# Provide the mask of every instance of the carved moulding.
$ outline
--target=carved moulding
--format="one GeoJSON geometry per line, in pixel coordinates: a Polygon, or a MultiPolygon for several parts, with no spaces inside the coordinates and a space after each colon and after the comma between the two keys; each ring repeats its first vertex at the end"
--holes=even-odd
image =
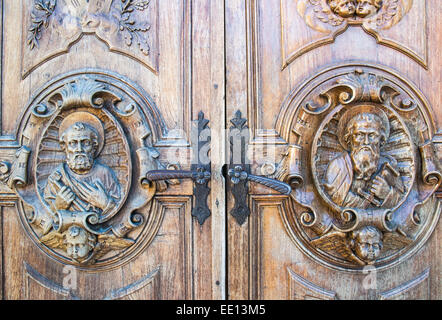
{"type": "Polygon", "coordinates": [[[48,60],[62,53],[67,53],[72,45],[81,39],[83,35],[88,34],[94,35],[99,39],[106,43],[110,50],[130,57],[143,64],[153,72],[157,74],[157,59],[156,54],[158,39],[151,29],[156,27],[157,19],[157,0],[25,0],[23,4],[24,21],[23,28],[23,38],[26,39],[23,49],[23,77],[25,77],[38,66],[48,60]]]}
{"type": "Polygon", "coordinates": [[[145,179],[147,171],[164,169],[166,165],[159,162],[159,152],[152,146],[164,125],[154,104],[142,94],[142,90],[120,75],[92,69],[85,69],[58,77],[46,85],[34,95],[22,116],[17,136],[20,147],[12,164],[4,161],[1,165],[1,180],[16,192],[20,200],[18,206],[21,221],[25,229],[37,246],[52,258],[60,262],[74,265],[81,269],[94,271],[112,268],[137,255],[154,237],[162,220],[162,213],[152,205],[151,200],[156,191],[166,189],[168,181],[152,183],[145,179]]]}
{"type": "Polygon", "coordinates": [[[306,36],[301,35],[297,37],[300,44],[294,51],[288,50],[288,57],[283,52],[283,69],[296,59],[305,53],[320,46],[333,43],[338,36],[346,31],[350,27],[360,27],[367,33],[375,38],[377,43],[390,47],[410,57],[426,68],[427,64],[427,51],[425,40],[421,42],[420,37],[425,37],[426,13],[426,6],[425,1],[402,0],[296,0],[295,4],[288,4],[285,0],[281,0],[281,22],[283,29],[282,42],[293,27],[291,19],[305,24],[313,33],[306,32],[306,36]],[[414,31],[420,31],[412,41],[405,40],[400,36],[400,32],[414,31]],[[402,29],[398,30],[397,25],[407,17],[407,21],[402,24],[402,29]],[[417,24],[420,29],[415,29],[417,24]],[[294,14],[298,16],[293,19],[294,14]]]}
{"type": "Polygon", "coordinates": [[[281,173],[278,177],[292,186],[290,209],[282,214],[288,232],[297,245],[308,255],[326,266],[341,270],[360,271],[367,264],[380,268],[385,268],[401,262],[419,249],[428,238],[435,227],[440,213],[440,204],[434,195],[442,181],[442,175],[432,141],[435,131],[431,110],[427,101],[414,85],[397,74],[382,67],[365,65],[351,64],[327,69],[308,81],[286,99],[278,127],[290,143],[288,151],[278,169],[281,173]]]}

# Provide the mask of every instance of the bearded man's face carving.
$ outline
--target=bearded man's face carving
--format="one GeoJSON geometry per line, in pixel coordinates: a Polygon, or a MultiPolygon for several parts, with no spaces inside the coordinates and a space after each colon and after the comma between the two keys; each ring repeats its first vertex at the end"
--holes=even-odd
{"type": "Polygon", "coordinates": [[[93,128],[86,124],[79,122],[77,122],[70,127],[63,133],[61,138],[63,147],[66,153],[66,162],[70,169],[76,173],[81,174],[87,173],[91,169],[94,162],[94,155],[98,144],[97,141],[97,134],[93,128]]]}
{"type": "Polygon", "coordinates": [[[368,181],[377,169],[380,157],[380,149],[381,145],[385,140],[384,128],[382,128],[382,121],[377,115],[365,113],[362,113],[351,119],[347,128],[347,140],[351,150],[350,154],[353,164],[354,171],[356,179],[362,179],[368,181]]]}

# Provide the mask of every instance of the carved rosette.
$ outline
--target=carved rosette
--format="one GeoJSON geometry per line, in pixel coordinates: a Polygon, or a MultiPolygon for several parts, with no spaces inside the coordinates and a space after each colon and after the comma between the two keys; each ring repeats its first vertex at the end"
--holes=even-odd
{"type": "Polygon", "coordinates": [[[437,223],[440,212],[440,205],[434,194],[442,182],[439,160],[436,156],[432,140],[435,128],[430,107],[422,94],[412,84],[396,74],[374,66],[347,65],[328,69],[312,79],[288,98],[280,126],[291,143],[276,175],[292,186],[291,201],[289,207],[283,218],[288,231],[295,243],[306,253],[324,265],[341,270],[362,270],[363,266],[368,264],[383,268],[399,263],[418,250],[430,235],[437,223]]]}
{"type": "Polygon", "coordinates": [[[140,95],[141,90],[122,76],[97,70],[87,69],[62,76],[50,82],[36,94],[26,109],[20,126],[18,140],[21,146],[16,155],[16,164],[1,163],[1,181],[14,189],[20,199],[19,208],[20,217],[26,230],[37,245],[51,257],[61,262],[75,265],[84,270],[100,270],[115,267],[135,255],[150,242],[157,231],[162,218],[160,210],[155,210],[150,202],[157,189],[165,186],[145,181],[147,171],[162,169],[166,166],[158,161],[159,152],[152,146],[163,124],[158,112],[152,102],[140,95]]]}

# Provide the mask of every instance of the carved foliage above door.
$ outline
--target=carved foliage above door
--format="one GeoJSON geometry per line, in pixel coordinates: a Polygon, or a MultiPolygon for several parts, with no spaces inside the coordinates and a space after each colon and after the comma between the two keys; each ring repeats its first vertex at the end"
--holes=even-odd
{"type": "Polygon", "coordinates": [[[281,0],[281,21],[282,59],[284,68],[300,56],[320,46],[334,42],[341,33],[350,32],[349,27],[360,27],[376,39],[377,43],[390,47],[407,55],[425,67],[427,67],[426,10],[426,1],[398,0],[281,0]],[[409,37],[411,33],[416,36],[409,37]]]}
{"type": "Polygon", "coordinates": [[[162,218],[161,211],[151,207],[150,201],[157,189],[164,190],[168,182],[151,183],[145,178],[147,171],[166,168],[158,159],[160,153],[152,146],[163,124],[154,105],[135,90],[136,86],[119,75],[97,70],[87,69],[62,76],[50,82],[35,94],[30,103],[25,109],[17,135],[19,146],[14,159],[1,162],[1,181],[16,192],[20,200],[18,207],[21,220],[27,232],[35,243],[50,256],[61,262],[77,265],[81,268],[93,270],[107,268],[123,262],[140,251],[155,236],[162,218]]]}
{"type": "Polygon", "coordinates": [[[126,55],[142,63],[152,71],[157,72],[158,43],[156,26],[158,5],[156,0],[23,0],[23,37],[24,41],[22,75],[26,76],[36,67],[60,54],[67,53],[69,49],[75,42],[80,41],[82,36],[86,34],[92,34],[107,44],[111,51],[126,55]]]}
{"type": "Polygon", "coordinates": [[[396,264],[412,254],[426,241],[437,223],[440,211],[440,205],[434,194],[442,182],[442,177],[432,140],[435,132],[435,127],[431,110],[424,96],[409,82],[399,75],[376,66],[349,65],[327,69],[316,76],[289,97],[283,111],[281,130],[290,141],[290,149],[280,169],[285,172],[282,178],[293,186],[291,208],[284,216],[285,225],[293,240],[309,255],[323,264],[342,270],[359,270],[368,264],[381,268],[396,264]]]}

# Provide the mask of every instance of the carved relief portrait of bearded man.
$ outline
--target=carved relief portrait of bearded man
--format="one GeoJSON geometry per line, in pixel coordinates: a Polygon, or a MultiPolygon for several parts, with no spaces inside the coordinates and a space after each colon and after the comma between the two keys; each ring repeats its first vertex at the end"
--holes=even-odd
{"type": "Polygon", "coordinates": [[[325,174],[324,187],[333,202],[342,207],[359,208],[365,209],[370,207],[391,208],[397,204],[405,190],[401,176],[397,169],[397,161],[391,156],[382,155],[381,148],[387,141],[390,129],[388,119],[384,112],[380,110],[375,111],[365,106],[361,108],[349,109],[342,117],[340,121],[340,139],[341,143],[347,151],[334,158],[328,166],[325,174]]]}
{"type": "Polygon", "coordinates": [[[100,139],[104,139],[96,128],[102,125],[91,115],[87,121],[69,121],[69,116],[60,126],[60,145],[66,155],[66,159],[65,163],[61,163],[49,177],[44,192],[44,198],[54,212],[61,210],[75,211],[80,212],[94,212],[100,215],[104,215],[111,211],[120,202],[120,186],[113,170],[95,160],[99,146],[100,139]]]}

